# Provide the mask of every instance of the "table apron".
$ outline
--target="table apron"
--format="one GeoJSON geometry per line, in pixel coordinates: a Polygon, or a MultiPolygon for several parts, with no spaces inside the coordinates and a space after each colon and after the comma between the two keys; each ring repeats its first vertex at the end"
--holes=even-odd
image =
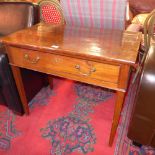
{"type": "Polygon", "coordinates": [[[11,46],[7,46],[7,50],[9,58],[10,64],[19,67],[28,69],[45,73],[69,79],[82,82],[99,86],[107,88],[124,92],[126,91],[128,81],[129,73],[129,66],[128,66],[124,64],[118,64],[114,63],[100,62],[92,61],[85,58],[83,59],[75,58],[67,56],[63,56],[55,54],[48,53],[30,50],[31,49],[24,49],[11,46]]]}

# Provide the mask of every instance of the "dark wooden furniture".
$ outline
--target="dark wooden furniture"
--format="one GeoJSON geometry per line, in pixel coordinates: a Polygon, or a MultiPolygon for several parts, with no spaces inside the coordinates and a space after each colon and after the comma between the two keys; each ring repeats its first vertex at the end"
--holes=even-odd
{"type": "Polygon", "coordinates": [[[144,65],[141,78],[140,80],[140,84],[138,90],[132,115],[129,127],[128,133],[128,137],[135,142],[145,145],[155,147],[155,66],[155,44],[153,45],[151,45],[151,47],[149,51],[148,52],[144,65]]]}
{"type": "MultiPolygon", "coordinates": [[[[35,24],[38,23],[38,6],[34,4],[29,2],[19,1],[1,0],[0,3],[0,37],[3,37],[10,34],[14,32],[25,28],[30,27],[35,24]]],[[[14,112],[19,114],[23,114],[24,113],[23,106],[22,106],[13,76],[11,70],[6,53],[5,49],[1,43],[0,44],[0,104],[2,103],[14,112]]],[[[44,85],[43,74],[28,70],[24,69],[21,69],[23,80],[24,85],[26,93],[27,100],[30,101],[43,86],[44,85]]]]}
{"type": "Polygon", "coordinates": [[[41,23],[37,25],[25,30],[20,31],[16,33],[6,37],[3,40],[6,46],[10,63],[12,68],[20,96],[21,97],[24,109],[27,114],[29,113],[29,108],[26,99],[22,81],[20,71],[20,67],[29,69],[66,78],[91,84],[116,90],[117,95],[113,119],[111,131],[110,136],[109,144],[112,145],[118,124],[121,110],[126,90],[127,90],[128,81],[130,73],[130,67],[136,63],[137,56],[141,38],[141,33],[128,32],[124,32],[119,30],[110,30],[92,29],[76,27],[71,27],[63,25],[50,25],[41,23]]]}

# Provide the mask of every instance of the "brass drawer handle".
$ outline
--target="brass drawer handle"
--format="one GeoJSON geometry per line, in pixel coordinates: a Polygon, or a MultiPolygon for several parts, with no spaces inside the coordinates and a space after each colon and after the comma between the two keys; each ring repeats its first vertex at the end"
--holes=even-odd
{"type": "Polygon", "coordinates": [[[36,64],[40,59],[40,57],[38,56],[34,59],[30,59],[29,55],[27,54],[25,54],[24,57],[28,62],[32,64],[36,64]]]}
{"type": "Polygon", "coordinates": [[[96,68],[92,67],[90,67],[88,73],[83,73],[81,70],[81,69],[80,65],[75,65],[75,67],[78,71],[79,69],[79,73],[85,76],[90,76],[92,74],[90,73],[96,72],[96,68]]]}

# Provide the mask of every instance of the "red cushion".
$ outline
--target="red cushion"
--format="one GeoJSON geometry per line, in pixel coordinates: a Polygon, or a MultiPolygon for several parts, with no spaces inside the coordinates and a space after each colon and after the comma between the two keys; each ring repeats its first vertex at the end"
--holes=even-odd
{"type": "Polygon", "coordinates": [[[49,23],[60,24],[62,19],[61,16],[60,12],[59,12],[55,6],[51,4],[50,5],[48,4],[44,5],[43,5],[41,9],[42,15],[42,19],[43,17],[44,22],[49,23]]]}

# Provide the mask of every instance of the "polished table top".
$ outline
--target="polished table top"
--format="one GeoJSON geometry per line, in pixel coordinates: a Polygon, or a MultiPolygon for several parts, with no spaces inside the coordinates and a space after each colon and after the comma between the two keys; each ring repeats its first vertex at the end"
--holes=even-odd
{"type": "Polygon", "coordinates": [[[63,55],[68,55],[74,57],[75,55],[80,58],[87,57],[87,59],[91,59],[95,61],[110,61],[128,64],[130,65],[135,64],[137,57],[138,53],[139,43],[141,39],[141,33],[137,32],[131,32],[116,30],[108,30],[89,28],[76,27],[64,25],[55,25],[39,23],[39,24],[32,27],[15,33],[3,38],[3,42],[7,44],[41,51],[63,55]]]}

